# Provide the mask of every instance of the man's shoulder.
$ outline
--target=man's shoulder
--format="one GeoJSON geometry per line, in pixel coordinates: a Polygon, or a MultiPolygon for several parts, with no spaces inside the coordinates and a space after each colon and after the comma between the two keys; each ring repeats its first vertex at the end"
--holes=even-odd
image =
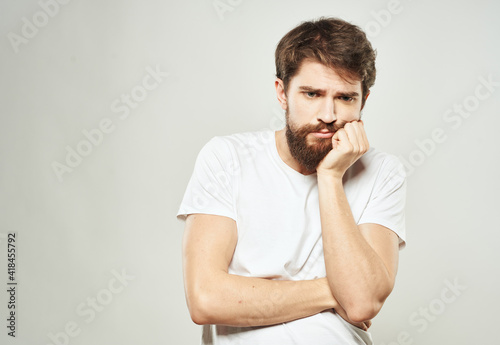
{"type": "Polygon", "coordinates": [[[249,131],[241,132],[225,135],[215,136],[210,140],[223,141],[230,143],[240,142],[247,143],[252,143],[256,140],[269,141],[270,137],[274,138],[274,132],[270,129],[264,129],[256,131],[249,131]]]}
{"type": "Polygon", "coordinates": [[[225,135],[214,136],[205,144],[204,149],[208,149],[237,151],[243,149],[247,150],[251,147],[262,147],[271,143],[270,142],[275,140],[274,133],[271,129],[264,129],[262,130],[241,132],[225,135]]]}
{"type": "Polygon", "coordinates": [[[397,156],[393,154],[380,150],[374,147],[370,147],[370,148],[358,161],[362,168],[372,171],[373,173],[383,171],[390,171],[392,175],[396,174],[402,177],[406,177],[404,166],[397,156]]]}
{"type": "Polygon", "coordinates": [[[378,149],[374,147],[370,147],[369,149],[361,158],[367,161],[378,163],[385,161],[399,161],[399,159],[393,154],[378,149]]]}

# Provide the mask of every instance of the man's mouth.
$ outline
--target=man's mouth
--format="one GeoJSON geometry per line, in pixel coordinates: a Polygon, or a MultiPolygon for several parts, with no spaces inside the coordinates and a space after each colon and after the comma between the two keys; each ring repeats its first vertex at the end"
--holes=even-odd
{"type": "Polygon", "coordinates": [[[311,134],[316,137],[319,138],[331,138],[334,134],[334,132],[331,132],[327,130],[326,131],[322,130],[323,131],[312,132],[311,134]]]}

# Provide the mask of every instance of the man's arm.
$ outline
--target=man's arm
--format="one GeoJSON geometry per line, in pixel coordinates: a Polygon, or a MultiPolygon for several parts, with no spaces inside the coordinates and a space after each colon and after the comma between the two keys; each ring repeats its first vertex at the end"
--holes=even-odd
{"type": "Polygon", "coordinates": [[[399,244],[397,234],[381,225],[368,223],[357,226],[352,215],[341,181],[320,177],[319,182],[320,188],[320,207],[324,253],[327,275],[334,296],[345,310],[350,320],[357,322],[373,319],[379,312],[385,300],[393,290],[398,264],[399,244]]]}
{"type": "MultiPolygon", "coordinates": [[[[239,276],[227,273],[237,242],[237,231],[235,221],[227,217],[202,214],[192,214],[187,217],[183,243],[183,255],[184,281],[187,303],[193,321],[198,324],[214,324],[236,326],[260,326],[276,324],[310,316],[331,308],[341,309],[332,294],[326,278],[304,281],[283,281],[239,276]]],[[[368,324],[354,324],[361,328],[367,329],[368,324]]]]}
{"type": "Polygon", "coordinates": [[[386,299],[393,289],[398,265],[399,246],[398,237],[394,232],[378,224],[363,224],[358,227],[354,219],[343,188],[342,178],[346,170],[360,157],[367,151],[369,147],[362,121],[347,124],[334,135],[334,149],[327,155],[317,171],[321,222],[325,261],[327,276],[331,290],[336,299],[346,312],[349,319],[355,322],[360,322],[371,319],[377,315],[386,299]]]}

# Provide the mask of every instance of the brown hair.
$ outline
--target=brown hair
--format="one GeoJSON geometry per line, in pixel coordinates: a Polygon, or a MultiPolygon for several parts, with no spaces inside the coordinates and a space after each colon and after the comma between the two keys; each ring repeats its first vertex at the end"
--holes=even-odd
{"type": "Polygon", "coordinates": [[[289,82],[298,71],[304,59],[312,59],[336,70],[343,79],[349,78],[360,80],[362,85],[362,103],[364,104],[366,94],[375,81],[376,73],[375,62],[376,52],[372,47],[365,34],[359,27],[337,18],[328,18],[322,17],[316,20],[304,22],[287,33],[278,43],[275,53],[276,76],[283,81],[285,90],[287,92],[289,82]]]}

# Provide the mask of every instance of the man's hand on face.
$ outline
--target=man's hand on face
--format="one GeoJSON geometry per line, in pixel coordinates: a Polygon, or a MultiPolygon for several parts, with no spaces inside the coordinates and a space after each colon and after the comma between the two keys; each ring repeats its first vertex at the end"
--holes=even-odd
{"type": "Polygon", "coordinates": [[[344,127],[335,132],[332,138],[332,149],[319,164],[316,170],[318,175],[329,175],[338,178],[342,178],[347,169],[365,153],[369,150],[369,144],[362,120],[345,123],[344,127]]]}

